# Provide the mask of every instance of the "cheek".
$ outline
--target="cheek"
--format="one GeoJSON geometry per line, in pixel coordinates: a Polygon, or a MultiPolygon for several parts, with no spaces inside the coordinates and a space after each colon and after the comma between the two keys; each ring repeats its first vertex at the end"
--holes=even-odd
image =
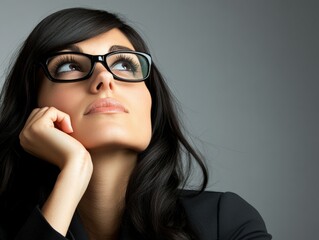
{"type": "Polygon", "coordinates": [[[64,104],[62,104],[65,100],[66,96],[65,91],[62,91],[57,88],[54,84],[45,79],[42,84],[39,91],[38,98],[38,106],[40,107],[53,106],[57,108],[62,106],[64,104]]]}
{"type": "Polygon", "coordinates": [[[66,89],[67,86],[59,85],[49,82],[44,80],[44,82],[41,87],[39,92],[38,99],[38,107],[54,107],[61,111],[62,111],[70,115],[72,114],[72,109],[75,109],[72,105],[76,104],[76,96],[79,96],[71,89],[66,89]]]}
{"type": "Polygon", "coordinates": [[[44,97],[39,96],[38,101],[38,106],[41,107],[52,106],[62,111],[65,111],[66,103],[65,105],[67,99],[65,95],[61,94],[52,94],[52,95],[44,97]]]}
{"type": "Polygon", "coordinates": [[[151,112],[152,102],[150,94],[148,90],[144,94],[140,94],[138,100],[136,104],[137,108],[136,109],[136,115],[134,124],[136,131],[136,139],[140,138],[141,142],[141,150],[145,150],[145,149],[148,145],[151,139],[152,131],[151,116],[151,112]]]}

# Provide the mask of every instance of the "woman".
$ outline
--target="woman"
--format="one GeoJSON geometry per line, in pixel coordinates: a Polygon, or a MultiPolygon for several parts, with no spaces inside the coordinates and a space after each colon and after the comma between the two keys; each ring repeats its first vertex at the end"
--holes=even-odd
{"type": "Polygon", "coordinates": [[[200,157],[187,141],[182,132],[170,92],[150,56],[147,47],[137,32],[114,15],[104,11],[75,8],[62,10],[47,17],[37,25],[25,42],[6,80],[1,94],[0,145],[0,224],[2,239],[181,239],[270,239],[262,219],[256,210],[235,194],[230,193],[204,192],[208,178],[205,166],[200,157]],[[195,160],[203,172],[202,184],[198,192],[183,190],[192,165],[195,160]]]}

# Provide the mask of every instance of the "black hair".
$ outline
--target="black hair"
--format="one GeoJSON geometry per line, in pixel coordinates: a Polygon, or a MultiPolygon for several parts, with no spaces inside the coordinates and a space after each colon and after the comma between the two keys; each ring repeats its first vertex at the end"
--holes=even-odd
{"type": "MultiPolygon", "coordinates": [[[[18,228],[22,225],[34,205],[43,203],[53,186],[59,169],[25,152],[20,145],[18,136],[32,110],[37,107],[37,98],[40,82],[37,76],[38,68],[37,61],[44,55],[61,50],[67,46],[93,37],[117,27],[129,39],[136,51],[149,53],[146,44],[137,32],[116,15],[105,11],[80,8],[71,8],[62,10],[52,14],[40,22],[31,33],[22,46],[15,62],[5,81],[1,94],[0,125],[0,200],[1,213],[8,212],[0,217],[1,224],[5,224],[12,233],[16,233],[18,228]],[[13,227],[10,224],[10,217],[13,212],[18,212],[21,216],[20,220],[15,216],[13,221],[21,221],[13,227]]],[[[151,118],[152,122],[152,139],[146,150],[139,154],[137,164],[129,180],[126,193],[126,215],[136,231],[151,239],[196,239],[196,234],[188,221],[184,210],[179,201],[181,192],[190,174],[193,161],[197,162],[203,174],[202,184],[198,187],[200,192],[204,190],[207,184],[208,174],[204,163],[201,157],[189,143],[183,132],[178,116],[174,99],[157,67],[152,63],[151,74],[146,84],[151,94],[152,100],[151,118]]]]}

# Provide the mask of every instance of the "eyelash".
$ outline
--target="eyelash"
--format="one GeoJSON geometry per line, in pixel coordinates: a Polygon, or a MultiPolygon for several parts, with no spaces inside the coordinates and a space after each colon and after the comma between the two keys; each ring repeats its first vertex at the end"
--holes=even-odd
{"type": "MultiPolygon", "coordinates": [[[[120,62],[126,62],[131,65],[132,71],[132,72],[136,72],[139,67],[139,64],[135,62],[133,58],[130,57],[123,54],[121,54],[117,56],[113,64],[111,65],[114,65],[120,62]]],[[[54,63],[53,73],[56,75],[58,74],[57,70],[63,65],[67,63],[76,63],[76,61],[74,57],[72,56],[64,56],[59,59],[58,59],[56,63],[54,63]]]]}
{"type": "Polygon", "coordinates": [[[128,62],[132,67],[133,68],[132,71],[134,72],[138,69],[139,65],[135,62],[134,62],[133,58],[127,56],[120,54],[122,55],[117,56],[116,59],[112,65],[113,65],[119,62],[124,61],[128,62]]]}
{"type": "Polygon", "coordinates": [[[63,65],[67,63],[74,63],[76,62],[74,58],[74,57],[67,56],[67,57],[65,56],[63,57],[60,58],[62,59],[57,59],[59,60],[55,63],[54,68],[54,73],[57,74],[57,70],[63,65]]]}

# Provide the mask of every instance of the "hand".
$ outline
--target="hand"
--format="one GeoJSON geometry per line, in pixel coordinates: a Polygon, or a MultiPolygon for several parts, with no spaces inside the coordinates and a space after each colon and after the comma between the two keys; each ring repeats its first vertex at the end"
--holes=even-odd
{"type": "Polygon", "coordinates": [[[53,107],[46,107],[42,108],[37,108],[32,111],[21,132],[19,137],[21,146],[29,153],[35,156],[48,161],[57,166],[62,170],[66,165],[68,160],[73,159],[81,160],[85,156],[89,154],[82,144],[74,138],[67,134],[74,132],[73,131],[69,115],[53,107]]]}
{"type": "Polygon", "coordinates": [[[45,160],[59,167],[61,171],[57,179],[53,189],[50,195],[41,209],[43,215],[47,221],[56,231],[65,236],[75,210],[87,187],[93,172],[93,165],[90,155],[83,145],[69,134],[73,132],[69,115],[53,107],[46,107],[34,109],[27,120],[19,136],[21,145],[26,151],[35,156],[45,160]]]}

